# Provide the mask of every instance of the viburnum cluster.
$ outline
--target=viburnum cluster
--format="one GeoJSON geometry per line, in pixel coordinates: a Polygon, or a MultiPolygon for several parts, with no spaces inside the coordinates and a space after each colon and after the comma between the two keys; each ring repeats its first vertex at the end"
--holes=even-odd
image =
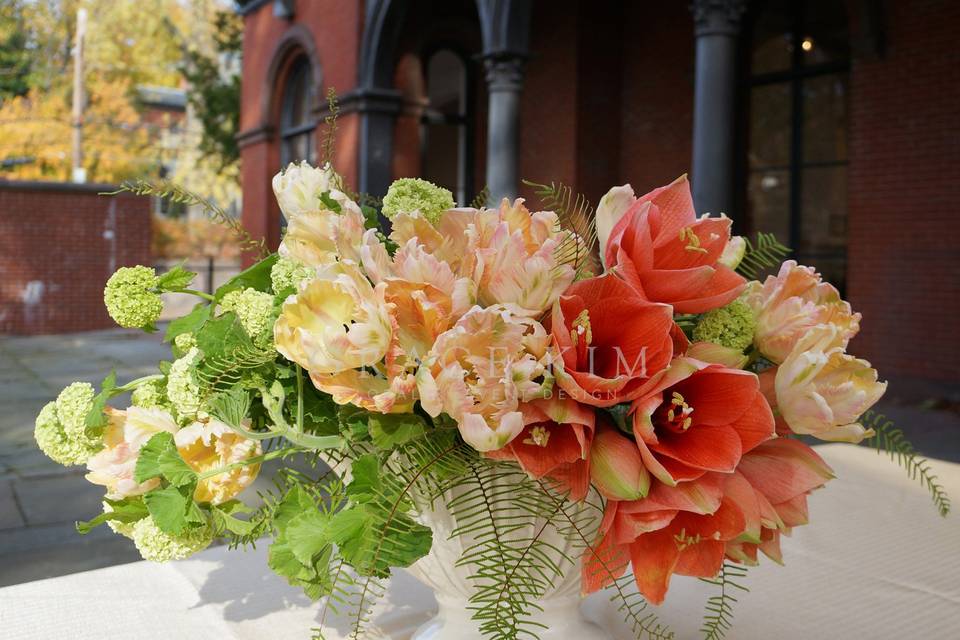
{"type": "MultiPolygon", "coordinates": [[[[512,462],[574,502],[601,495],[604,515],[597,538],[582,558],[584,592],[601,589],[632,568],[639,590],[650,603],[662,602],[673,574],[714,577],[726,560],[753,565],[761,552],[780,563],[780,536],[807,522],[806,496],[833,477],[828,465],[795,435],[857,443],[870,433],[858,419],[886,390],[869,363],[845,353],[861,318],[814,269],[788,261],[763,281],[749,281],[736,270],[749,244],[731,233],[731,219],[696,215],[686,177],[638,197],[628,184],[605,194],[596,211],[596,243],[555,211],[530,211],[522,198],[480,208],[455,207],[450,192],[422,180],[398,180],[382,202],[391,231],[383,232],[375,210],[360,205],[329,166],[317,169],[304,163],[288,167],[272,183],[288,227],[278,251],[232,280],[166,329],[175,356],[157,375],[118,388],[111,380],[99,393],[77,388],[46,407],[37,422],[37,441],[60,463],[88,465],[88,479],[107,488],[105,513],[99,518],[135,540],[145,557],[158,560],[185,557],[221,533],[277,535],[270,566],[315,594],[324,591],[317,559],[325,545],[297,537],[308,528],[287,512],[260,510],[246,519],[237,495],[255,479],[261,462],[297,451],[365,451],[382,461],[400,444],[442,429],[480,458],[512,462]],[[104,406],[108,399],[133,389],[134,406],[121,412],[104,406]],[[277,436],[288,446],[266,452],[261,442],[277,436]]],[[[111,279],[105,295],[112,314],[124,326],[151,327],[159,315],[155,298],[164,290],[187,291],[190,275],[159,276],[138,266],[111,279]]],[[[303,489],[282,503],[300,514],[345,526],[319,527],[344,554],[363,553],[352,537],[374,508],[359,485],[373,462],[361,456],[343,510],[327,512],[303,489]]]]}

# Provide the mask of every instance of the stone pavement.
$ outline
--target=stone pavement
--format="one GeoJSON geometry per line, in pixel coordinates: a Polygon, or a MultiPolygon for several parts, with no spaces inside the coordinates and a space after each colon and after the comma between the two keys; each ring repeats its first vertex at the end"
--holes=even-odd
{"type": "MultiPolygon", "coordinates": [[[[99,513],[103,488],[84,482],[82,467],[65,468],[55,464],[40,453],[33,439],[33,422],[41,407],[69,383],[80,380],[98,384],[113,367],[121,383],[154,372],[157,361],[170,358],[169,349],[159,341],[162,332],[150,335],[118,329],[78,334],[25,337],[0,336],[0,586],[138,560],[139,555],[129,540],[113,534],[107,527],[100,527],[84,537],[75,532],[74,521],[88,519],[99,513]]],[[[960,462],[960,415],[955,404],[932,409],[889,403],[881,408],[904,430],[923,455],[960,462]]],[[[279,461],[266,464],[254,488],[266,488],[279,461]]],[[[125,398],[117,398],[115,406],[126,406],[125,398]]]]}

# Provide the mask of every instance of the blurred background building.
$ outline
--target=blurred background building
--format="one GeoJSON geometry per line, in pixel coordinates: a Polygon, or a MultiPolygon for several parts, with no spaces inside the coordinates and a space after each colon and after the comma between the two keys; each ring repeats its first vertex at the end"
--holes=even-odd
{"type": "Polygon", "coordinates": [[[280,233],[279,213],[270,191],[270,177],[288,161],[317,159],[323,139],[329,87],[340,96],[335,165],[359,191],[381,196],[394,178],[419,175],[444,185],[464,204],[488,185],[493,197],[521,195],[537,201],[520,179],[563,181],[595,203],[610,186],[630,181],[641,193],[689,171],[699,211],[732,216],[737,232],[774,231],[802,263],[815,265],[867,318],[854,347],[894,381],[890,392],[911,397],[956,394],[960,343],[953,335],[960,312],[960,253],[953,243],[960,190],[960,55],[953,41],[960,24],[960,3],[949,0],[662,0],[643,2],[548,0],[296,0],[239,0],[244,30],[240,140],[245,226],[276,244],[280,233]]]}

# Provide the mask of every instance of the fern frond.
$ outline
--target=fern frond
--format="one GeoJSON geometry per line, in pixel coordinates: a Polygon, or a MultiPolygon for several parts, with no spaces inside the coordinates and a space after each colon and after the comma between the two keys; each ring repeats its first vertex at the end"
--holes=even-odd
{"type": "Polygon", "coordinates": [[[115,195],[121,192],[127,192],[143,196],[152,196],[166,199],[189,206],[198,206],[209,219],[230,229],[237,239],[241,252],[254,254],[259,260],[270,254],[264,239],[254,239],[238,220],[226,212],[210,200],[174,182],[164,179],[153,181],[142,179],[124,182],[117,191],[106,193],[102,195],[115,195]]]}
{"type": "Polygon", "coordinates": [[[704,635],[704,640],[722,640],[732,627],[733,605],[737,602],[737,598],[733,595],[737,589],[748,593],[749,589],[738,582],[746,576],[747,568],[741,565],[725,562],[716,578],[712,579],[700,579],[719,588],[721,593],[709,598],[705,607],[704,622],[700,630],[704,635]]]}
{"type": "MultiPolygon", "coordinates": [[[[576,545],[584,554],[596,560],[609,585],[606,589],[610,594],[610,601],[616,603],[618,612],[622,614],[625,623],[629,625],[633,633],[638,639],[645,637],[651,640],[672,640],[675,634],[665,625],[660,623],[655,613],[646,611],[649,605],[637,589],[635,581],[631,575],[619,577],[626,570],[626,566],[611,554],[600,551],[595,542],[598,533],[599,521],[596,515],[603,512],[603,506],[586,503],[595,513],[585,510],[579,513],[571,513],[572,505],[559,499],[555,494],[550,493],[555,503],[559,503],[557,514],[561,523],[558,530],[569,539],[575,541],[576,545]]],[[[549,488],[540,480],[541,487],[545,492],[549,488]]]]}
{"type": "Polygon", "coordinates": [[[554,211],[558,217],[558,231],[568,231],[554,253],[558,265],[571,265],[574,269],[577,280],[598,273],[599,268],[598,253],[598,238],[593,207],[582,194],[574,194],[570,187],[561,183],[541,184],[525,180],[524,184],[534,188],[544,209],[554,211]]]}
{"type": "Polygon", "coordinates": [[[213,396],[232,387],[240,381],[244,373],[272,362],[276,357],[276,353],[269,350],[263,350],[251,345],[240,345],[224,353],[205,356],[197,370],[197,376],[201,387],[200,394],[201,401],[206,402],[213,396]]]}
{"type": "Polygon", "coordinates": [[[340,109],[336,92],[333,87],[329,87],[326,94],[328,113],[324,119],[326,127],[322,148],[320,165],[321,167],[329,163],[332,165],[334,157],[337,125],[340,109]]]}
{"type": "Polygon", "coordinates": [[[885,452],[891,459],[904,469],[911,480],[919,481],[920,485],[929,491],[933,502],[939,514],[943,517],[947,516],[951,507],[951,501],[942,485],[933,473],[928,460],[919,456],[912,445],[901,430],[896,428],[892,420],[887,419],[885,415],[870,409],[861,418],[862,426],[874,430],[874,435],[866,441],[869,445],[875,447],[878,453],[885,452]]]}
{"type": "Polygon", "coordinates": [[[477,194],[469,204],[469,208],[478,209],[486,207],[491,194],[489,186],[484,186],[482,190],[477,194]]]}
{"type": "Polygon", "coordinates": [[[779,266],[785,257],[791,252],[790,248],[780,243],[772,233],[766,233],[758,232],[754,243],[745,237],[746,248],[744,256],[736,270],[741,275],[751,280],[756,279],[762,270],[779,266]]]}
{"type": "Polygon", "coordinates": [[[553,526],[559,506],[517,466],[478,459],[472,467],[469,475],[461,480],[447,505],[457,524],[451,535],[462,538],[465,548],[457,565],[470,567],[474,591],[470,598],[470,608],[482,634],[487,637],[510,639],[536,636],[536,630],[544,626],[532,620],[532,613],[542,610],[537,601],[564,576],[566,567],[575,562],[565,552],[547,541],[543,534],[553,526]]]}

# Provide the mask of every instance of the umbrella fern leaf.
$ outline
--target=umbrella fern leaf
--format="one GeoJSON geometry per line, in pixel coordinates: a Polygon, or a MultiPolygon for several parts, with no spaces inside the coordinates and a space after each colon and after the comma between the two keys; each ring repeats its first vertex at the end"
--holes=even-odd
{"type": "MultiPolygon", "coordinates": [[[[610,601],[616,604],[618,611],[637,639],[644,638],[651,640],[671,640],[676,636],[666,625],[660,623],[655,613],[646,611],[649,605],[638,591],[632,575],[623,575],[627,568],[628,560],[619,554],[603,551],[596,543],[598,531],[598,521],[595,514],[604,512],[602,506],[586,503],[596,512],[592,514],[587,510],[571,513],[572,504],[564,501],[553,493],[548,493],[558,506],[559,531],[569,539],[575,541],[576,545],[583,552],[585,560],[588,556],[596,561],[603,576],[603,582],[608,584],[606,590],[609,594],[610,601]]],[[[541,481],[541,490],[546,492],[550,489],[541,481]]]]}
{"type": "Polygon", "coordinates": [[[874,435],[866,441],[879,452],[884,452],[905,471],[910,479],[917,481],[930,492],[933,503],[941,517],[947,517],[951,507],[951,501],[942,485],[933,473],[928,460],[919,456],[902,431],[895,426],[892,420],[887,419],[885,415],[870,409],[861,418],[862,425],[874,431],[874,435]]]}
{"type": "Polygon", "coordinates": [[[712,579],[701,579],[705,582],[719,587],[720,593],[709,598],[705,607],[704,622],[700,630],[706,640],[722,640],[732,627],[733,611],[733,604],[737,603],[737,599],[733,594],[738,590],[748,593],[749,589],[738,582],[746,576],[747,570],[745,566],[725,562],[716,578],[712,579]]]}
{"type": "Polygon", "coordinates": [[[598,238],[593,207],[582,194],[574,194],[570,187],[561,183],[541,184],[524,180],[524,184],[534,188],[544,209],[553,211],[558,217],[558,232],[567,231],[555,252],[554,257],[559,265],[571,265],[574,269],[577,280],[596,274],[599,268],[598,254],[598,238]]]}
{"type": "Polygon", "coordinates": [[[121,192],[127,192],[143,196],[152,196],[191,206],[198,206],[208,218],[214,222],[227,227],[237,238],[241,252],[255,255],[259,260],[270,254],[264,239],[255,239],[243,226],[239,220],[226,212],[214,202],[172,181],[164,179],[153,181],[142,179],[137,180],[124,182],[117,191],[106,193],[102,195],[115,195],[121,192]]]}
{"type": "Polygon", "coordinates": [[[758,232],[754,242],[745,237],[746,249],[742,260],[736,269],[738,273],[751,280],[756,279],[763,270],[777,267],[787,255],[791,252],[790,248],[780,243],[772,233],[766,233],[758,232]]]}

